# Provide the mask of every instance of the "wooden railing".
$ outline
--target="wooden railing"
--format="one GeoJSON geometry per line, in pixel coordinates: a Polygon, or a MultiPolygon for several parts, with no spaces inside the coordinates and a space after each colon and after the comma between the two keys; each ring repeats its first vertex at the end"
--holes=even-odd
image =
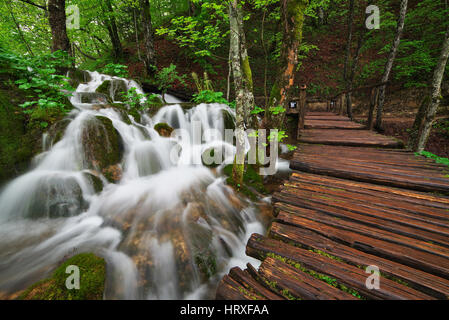
{"type": "Polygon", "coordinates": [[[378,97],[379,87],[383,86],[388,84],[388,82],[380,83],[368,86],[365,86],[343,91],[332,97],[328,98],[327,105],[327,111],[337,113],[335,114],[344,115],[346,111],[346,97],[347,93],[351,93],[357,91],[370,90],[370,102],[366,128],[367,127],[369,130],[373,130],[374,116],[374,112],[377,106],[378,101],[378,97]]]}

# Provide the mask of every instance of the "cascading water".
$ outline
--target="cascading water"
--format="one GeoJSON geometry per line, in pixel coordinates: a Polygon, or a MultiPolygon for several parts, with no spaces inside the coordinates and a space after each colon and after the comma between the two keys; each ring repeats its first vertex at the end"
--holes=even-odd
{"type": "MultiPolygon", "coordinates": [[[[193,121],[199,121],[204,129],[225,130],[225,113],[233,115],[232,110],[227,105],[203,104],[186,111],[179,104],[164,106],[153,116],[141,113],[139,120],[107,104],[104,96],[94,92],[106,80],[124,80],[128,89],[132,87],[142,94],[141,88],[134,82],[102,75],[93,71],[90,83],[80,84],[71,100],[75,108],[68,116],[70,122],[59,141],[46,136],[44,140],[45,151],[35,159],[33,168],[26,174],[10,182],[0,193],[0,295],[14,293],[43,278],[64,258],[74,253],[92,252],[105,258],[107,263],[105,299],[212,299],[217,281],[233,266],[244,266],[248,261],[257,266],[257,262],[244,255],[246,241],[253,232],[263,233],[264,229],[258,218],[258,209],[248,201],[238,196],[225,183],[218,170],[196,163],[192,160],[208,148],[221,147],[233,153],[235,148],[213,135],[206,135],[200,145],[185,140],[160,136],[153,128],[156,123],[166,123],[176,129],[192,130],[193,121]],[[104,171],[88,146],[92,139],[100,139],[100,151],[113,154],[121,152],[123,155],[118,164],[104,171]],[[106,132],[108,123],[112,125],[118,141],[108,141],[106,132]],[[174,163],[169,155],[175,149],[179,155],[178,161],[174,163]]],[[[174,97],[166,96],[165,100],[177,102],[174,97]]],[[[111,98],[115,99],[112,85],[111,98]]]]}

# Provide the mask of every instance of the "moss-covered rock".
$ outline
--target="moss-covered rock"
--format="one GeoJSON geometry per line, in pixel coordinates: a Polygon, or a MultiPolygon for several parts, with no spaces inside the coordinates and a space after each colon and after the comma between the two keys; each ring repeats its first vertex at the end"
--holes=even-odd
{"type": "Polygon", "coordinates": [[[98,175],[92,172],[86,172],[83,172],[83,174],[89,181],[95,192],[95,193],[99,193],[103,190],[104,186],[102,181],[98,176],[98,175]]]}
{"type": "Polygon", "coordinates": [[[117,182],[121,177],[121,170],[120,163],[122,159],[124,151],[124,146],[123,141],[118,131],[114,128],[111,120],[105,117],[97,116],[85,122],[82,134],[82,139],[84,150],[84,154],[85,164],[87,168],[100,171],[111,182],[117,182]]]}
{"type": "Polygon", "coordinates": [[[59,121],[58,121],[51,126],[48,130],[47,132],[48,136],[48,140],[51,146],[59,142],[63,137],[67,128],[71,121],[70,119],[63,119],[59,121]]]}
{"type": "Polygon", "coordinates": [[[154,126],[154,129],[158,132],[160,136],[165,137],[170,137],[174,129],[166,123],[159,123],[154,126]]]}
{"type": "Polygon", "coordinates": [[[50,278],[38,282],[27,289],[19,296],[19,300],[103,300],[106,275],[106,264],[104,259],[96,256],[91,253],[82,253],[71,258],[64,262],[61,266],[56,269],[50,278]],[[79,289],[68,289],[65,282],[71,273],[66,273],[67,267],[72,266],[78,266],[80,273],[80,285],[79,289]]]}
{"type": "Polygon", "coordinates": [[[91,81],[92,80],[90,74],[86,71],[78,69],[72,69],[68,71],[69,84],[75,89],[82,83],[87,83],[91,81]]]}
{"type": "Polygon", "coordinates": [[[235,130],[235,120],[231,113],[226,110],[224,110],[222,111],[224,124],[224,129],[230,129],[235,130]]]}
{"type": "Polygon", "coordinates": [[[228,176],[227,180],[227,184],[231,185],[238,191],[249,197],[249,198],[255,201],[257,197],[257,193],[262,194],[267,194],[267,191],[263,183],[263,178],[258,173],[257,167],[253,165],[246,165],[246,169],[244,171],[243,181],[243,185],[239,185],[235,183],[232,177],[232,172],[233,164],[227,165],[224,169],[224,173],[228,176]]]}
{"type": "Polygon", "coordinates": [[[111,79],[113,80],[105,80],[96,90],[97,93],[101,93],[106,95],[110,97],[111,101],[119,101],[123,102],[127,99],[125,99],[125,95],[127,91],[127,85],[125,80],[115,79],[111,79]]]}

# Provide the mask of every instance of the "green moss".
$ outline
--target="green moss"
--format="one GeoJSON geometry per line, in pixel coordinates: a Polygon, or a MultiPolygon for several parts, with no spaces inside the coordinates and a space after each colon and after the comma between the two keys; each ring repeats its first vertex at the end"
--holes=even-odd
{"type": "Polygon", "coordinates": [[[114,127],[111,120],[105,117],[97,116],[91,120],[88,121],[82,133],[82,138],[85,154],[86,164],[89,169],[101,171],[106,178],[111,182],[116,182],[119,178],[118,168],[112,168],[120,163],[124,152],[124,148],[123,141],[120,135],[114,127]]]}
{"type": "Polygon", "coordinates": [[[166,123],[159,123],[154,126],[154,130],[156,130],[159,134],[160,135],[164,137],[169,137],[172,133],[174,130],[173,128],[166,123]]]}
{"type": "Polygon", "coordinates": [[[315,278],[325,282],[332,286],[337,288],[354,296],[359,299],[363,299],[359,292],[340,283],[334,278],[328,276],[307,268],[303,266],[299,263],[293,260],[271,253],[269,253],[265,256],[281,261],[290,265],[301,271],[310,275],[315,278]]]}
{"type": "Polygon", "coordinates": [[[206,276],[207,280],[213,276],[217,273],[217,266],[216,259],[212,252],[210,252],[204,255],[199,254],[195,256],[195,263],[198,267],[201,273],[206,276]]]}
{"type": "Polygon", "coordinates": [[[75,256],[69,259],[56,269],[50,278],[38,282],[30,287],[22,293],[18,299],[23,300],[99,300],[103,299],[104,286],[106,275],[106,267],[105,260],[90,253],[84,253],[75,256]],[[66,273],[66,268],[71,265],[79,267],[80,273],[80,289],[75,289],[69,290],[66,286],[66,281],[70,274],[66,273]]]}
{"type": "Polygon", "coordinates": [[[95,92],[104,94],[108,96],[110,95],[110,91],[111,81],[109,80],[105,80],[96,90],[95,92]]]}
{"type": "Polygon", "coordinates": [[[257,196],[252,189],[262,194],[266,194],[268,193],[263,183],[263,179],[258,173],[257,166],[251,165],[247,165],[243,175],[243,184],[236,184],[232,177],[232,173],[233,165],[227,165],[223,170],[225,175],[228,176],[227,180],[227,184],[228,184],[234,187],[240,192],[244,194],[252,200],[256,200],[257,196]]]}

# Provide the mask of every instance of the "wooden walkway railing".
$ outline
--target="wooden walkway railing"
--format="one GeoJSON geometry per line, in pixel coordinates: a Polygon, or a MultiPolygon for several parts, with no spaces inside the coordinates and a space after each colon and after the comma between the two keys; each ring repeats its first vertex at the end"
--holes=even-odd
{"type": "Polygon", "coordinates": [[[253,234],[247,245],[247,254],[263,262],[257,270],[249,264],[245,270],[234,268],[221,281],[217,290],[217,299],[340,299],[344,300],[361,299],[449,299],[449,196],[449,168],[402,149],[400,141],[364,130],[347,118],[331,113],[308,113],[300,138],[299,147],[291,162],[293,173],[278,193],[273,194],[274,218],[266,236],[253,234]],[[366,271],[368,267],[378,270],[380,285],[378,289],[367,286],[367,279],[371,274],[366,271]]]}

